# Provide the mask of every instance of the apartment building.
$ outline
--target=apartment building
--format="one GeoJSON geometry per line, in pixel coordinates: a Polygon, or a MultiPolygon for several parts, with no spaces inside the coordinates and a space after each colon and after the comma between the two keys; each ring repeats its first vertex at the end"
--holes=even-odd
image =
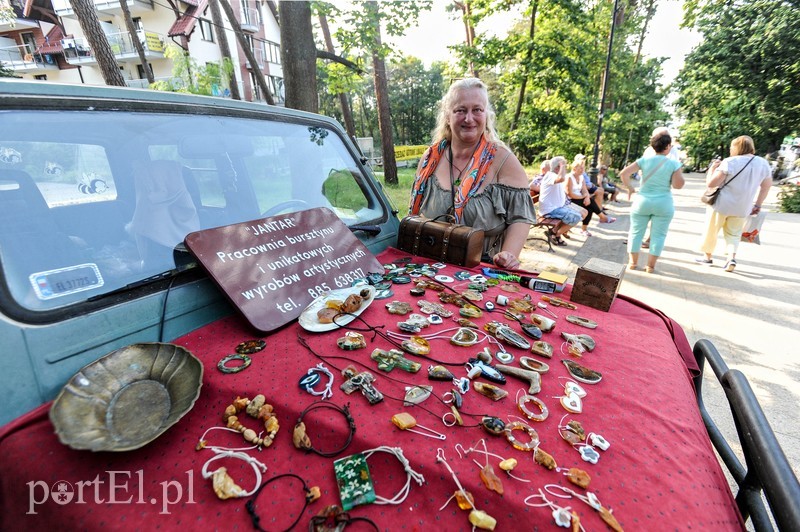
{"type": "MultiPolygon", "coordinates": [[[[264,101],[254,75],[254,69],[260,70],[264,75],[274,101],[279,104],[284,101],[280,55],[280,34],[276,2],[265,0],[220,0],[229,2],[255,58],[256,65],[250,64],[223,14],[224,29],[214,26],[207,0],[127,0],[136,31],[132,36],[127,30],[119,0],[93,0],[100,24],[110,45],[126,83],[132,87],[147,88],[146,73],[133,43],[136,38],[142,43],[147,62],[157,80],[173,80],[173,62],[165,53],[168,46],[176,46],[188,53],[197,65],[221,61],[219,34],[224,31],[230,47],[236,77],[242,98],[251,101],[264,101]]],[[[8,21],[0,20],[0,61],[18,77],[58,82],[103,85],[104,81],[92,50],[82,31],[69,0],[10,0],[15,19],[8,21]]],[[[219,92],[225,96],[224,87],[219,92]]]]}

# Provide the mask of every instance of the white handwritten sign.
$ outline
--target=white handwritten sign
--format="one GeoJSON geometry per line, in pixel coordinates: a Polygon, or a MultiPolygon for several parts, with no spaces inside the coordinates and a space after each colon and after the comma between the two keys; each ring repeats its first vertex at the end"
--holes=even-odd
{"type": "Polygon", "coordinates": [[[326,208],[317,208],[309,210],[191,233],[185,239],[186,246],[197,258],[209,275],[254,328],[262,332],[269,332],[297,318],[305,307],[319,295],[330,290],[350,286],[355,279],[362,278],[372,272],[383,272],[383,267],[379,262],[332,211],[326,208]]]}

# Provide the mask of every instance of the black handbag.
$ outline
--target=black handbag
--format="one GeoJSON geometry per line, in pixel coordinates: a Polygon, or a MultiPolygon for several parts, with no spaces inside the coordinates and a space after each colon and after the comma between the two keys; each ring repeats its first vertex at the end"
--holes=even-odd
{"type": "Polygon", "coordinates": [[[737,177],[752,161],[756,157],[753,155],[740,171],[736,174],[729,180],[718,187],[708,187],[703,194],[700,199],[704,204],[710,205],[714,205],[718,198],[720,191],[737,177]]]}

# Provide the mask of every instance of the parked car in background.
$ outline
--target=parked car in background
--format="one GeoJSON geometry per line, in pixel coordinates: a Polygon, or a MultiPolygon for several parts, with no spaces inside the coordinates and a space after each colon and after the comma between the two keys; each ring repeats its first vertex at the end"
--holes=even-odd
{"type": "Polygon", "coordinates": [[[6,406],[0,414],[0,425],[52,398],[77,370],[111,351],[134,342],[171,340],[233,311],[231,307],[182,245],[188,232],[316,207],[329,207],[375,254],[397,241],[398,220],[382,190],[339,124],[323,116],[258,104],[170,93],[88,86],[0,81],[0,350],[3,363],[0,394],[6,406]]]}

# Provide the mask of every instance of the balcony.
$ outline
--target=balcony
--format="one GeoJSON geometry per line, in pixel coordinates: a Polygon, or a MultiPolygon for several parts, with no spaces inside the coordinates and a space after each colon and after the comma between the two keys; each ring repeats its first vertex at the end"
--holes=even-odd
{"type": "MultiPolygon", "coordinates": [[[[94,0],[93,4],[96,10],[103,14],[121,15],[123,13],[118,0],[94,0]]],[[[152,12],[154,8],[152,0],[129,0],[128,5],[132,15],[135,16],[144,13],[152,12]]],[[[53,9],[58,16],[71,18],[75,18],[74,11],[69,0],[52,0],[53,9]]]]}
{"type": "Polygon", "coordinates": [[[26,29],[39,28],[38,21],[32,19],[22,18],[14,18],[6,19],[0,18],[0,34],[8,31],[26,29]]]}
{"type": "Polygon", "coordinates": [[[0,62],[17,73],[27,73],[45,70],[59,70],[55,57],[51,54],[44,54],[37,52],[30,45],[19,45],[17,46],[0,48],[0,62]]]}
{"type": "Polygon", "coordinates": [[[254,33],[258,32],[260,28],[259,20],[259,15],[257,9],[253,8],[247,8],[242,14],[240,25],[242,30],[250,33],[254,33]]]}
{"type": "MultiPolygon", "coordinates": [[[[181,78],[175,77],[157,77],[153,80],[157,82],[161,81],[169,83],[173,87],[177,88],[181,88],[185,87],[185,83],[181,78]]],[[[126,86],[131,88],[150,89],[147,79],[131,79],[126,81],[126,86]]]]}
{"type": "MultiPolygon", "coordinates": [[[[73,65],[96,65],[97,61],[86,39],[80,38],[66,38],[61,41],[66,61],[73,65]]],[[[131,39],[129,32],[105,34],[116,60],[123,63],[128,62],[139,63],[140,59],[131,39]]],[[[149,60],[164,59],[165,37],[161,34],[149,31],[139,30],[136,35],[144,48],[146,58],[149,60]]]]}

